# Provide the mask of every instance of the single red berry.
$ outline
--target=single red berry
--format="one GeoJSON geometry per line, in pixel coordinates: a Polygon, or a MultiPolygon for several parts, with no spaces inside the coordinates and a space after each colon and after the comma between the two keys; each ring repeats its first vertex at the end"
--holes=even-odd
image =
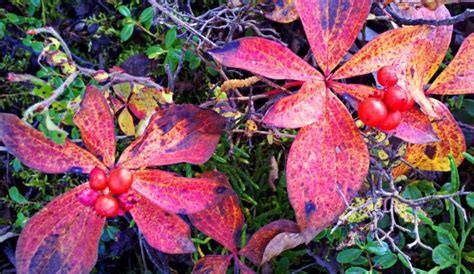
{"type": "Polygon", "coordinates": [[[101,169],[97,167],[96,167],[90,172],[89,177],[89,184],[91,189],[99,191],[104,190],[107,186],[107,175],[104,170],[101,169]]]}
{"type": "Polygon", "coordinates": [[[128,193],[123,193],[117,196],[117,200],[119,204],[121,210],[122,210],[125,212],[129,211],[135,205],[136,201],[133,192],[126,192],[128,193]]]}
{"type": "Polygon", "coordinates": [[[408,96],[406,92],[401,87],[397,86],[393,86],[386,89],[384,94],[383,96],[383,100],[387,108],[392,111],[400,111],[405,108],[408,102],[408,96]]]}
{"type": "Polygon", "coordinates": [[[385,87],[389,87],[393,86],[398,82],[398,78],[396,74],[396,72],[392,66],[385,66],[380,69],[377,73],[377,79],[380,84],[385,87]]]}
{"type": "Polygon", "coordinates": [[[406,91],[407,97],[407,102],[404,107],[399,110],[399,111],[404,112],[411,110],[415,105],[415,102],[412,96],[407,92],[406,91]]]}
{"type": "Polygon", "coordinates": [[[384,121],[381,122],[378,126],[379,129],[384,130],[392,130],[396,128],[397,128],[401,121],[402,117],[401,113],[398,111],[389,111],[384,121]]]}
{"type": "Polygon", "coordinates": [[[109,176],[109,178],[108,187],[111,193],[115,194],[119,194],[127,192],[130,188],[132,184],[133,179],[133,175],[131,171],[125,168],[119,168],[112,170],[109,176]]]}
{"type": "Polygon", "coordinates": [[[85,206],[93,206],[98,198],[99,198],[100,194],[96,191],[92,189],[88,188],[86,188],[77,194],[77,197],[80,202],[85,206]]]}
{"type": "Polygon", "coordinates": [[[118,213],[119,209],[119,205],[117,200],[113,197],[109,195],[104,195],[99,197],[96,201],[94,205],[94,207],[97,213],[101,216],[109,218],[115,217],[118,213]]]}
{"type": "Polygon", "coordinates": [[[387,109],[383,101],[377,98],[367,98],[358,105],[358,111],[359,117],[363,123],[369,126],[376,126],[384,120],[387,114],[387,109]]]}

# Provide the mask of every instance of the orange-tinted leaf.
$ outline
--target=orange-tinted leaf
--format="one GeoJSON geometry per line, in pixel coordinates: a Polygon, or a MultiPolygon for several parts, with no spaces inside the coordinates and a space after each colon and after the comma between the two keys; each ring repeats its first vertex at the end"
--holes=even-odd
{"type": "Polygon", "coordinates": [[[263,122],[269,125],[285,128],[299,128],[310,124],[318,120],[323,112],[326,96],[326,89],[324,81],[306,81],[297,93],[283,98],[276,103],[265,116],[263,122]]]}
{"type": "Polygon", "coordinates": [[[239,260],[235,258],[234,261],[236,265],[236,268],[238,268],[240,274],[252,274],[257,273],[254,271],[242,262],[239,260]]]}
{"type": "Polygon", "coordinates": [[[424,60],[427,51],[429,53],[431,45],[426,39],[422,39],[413,44],[414,47],[408,59],[406,64],[404,76],[400,82],[399,80],[399,85],[405,85],[404,89],[409,92],[412,97],[415,101],[420,107],[425,114],[438,119],[438,116],[434,110],[432,104],[428,98],[425,94],[424,89],[424,85],[423,80],[429,71],[430,67],[424,60]]]}
{"type": "Polygon", "coordinates": [[[243,38],[227,43],[221,48],[214,49],[209,52],[218,62],[225,66],[230,67],[243,69],[262,76],[274,79],[289,79],[298,80],[323,79],[319,72],[290,50],[277,42],[262,38],[252,37],[243,38]]]}
{"type": "Polygon", "coordinates": [[[80,173],[89,173],[95,166],[106,168],[96,157],[78,146],[67,139],[63,145],[57,144],[47,138],[39,131],[26,124],[20,119],[13,114],[0,113],[0,140],[6,147],[9,152],[21,160],[21,162],[27,166],[45,173],[63,173],[67,172],[80,173]]]}
{"type": "Polygon", "coordinates": [[[371,96],[378,93],[379,91],[378,89],[373,87],[360,84],[346,84],[334,81],[330,81],[329,84],[332,90],[339,94],[342,94],[347,93],[352,96],[359,100],[362,100],[371,96]]]}
{"type": "Polygon", "coordinates": [[[133,114],[139,119],[145,119],[149,113],[153,113],[158,106],[158,104],[153,95],[158,90],[149,88],[139,85],[135,85],[133,89],[137,91],[131,95],[128,102],[128,106],[133,114]]]}
{"type": "Polygon", "coordinates": [[[207,255],[196,262],[192,274],[225,274],[229,266],[232,256],[230,255],[207,255]]]}
{"type": "Polygon", "coordinates": [[[305,31],[307,37],[315,58],[325,75],[329,75],[332,70],[341,60],[353,43],[366,20],[370,10],[371,0],[341,0],[337,1],[317,0],[297,0],[296,7],[304,27],[305,31]]]}
{"type": "Polygon", "coordinates": [[[287,188],[290,201],[295,211],[298,224],[306,241],[309,242],[320,231],[332,223],[345,210],[344,198],[349,202],[360,187],[367,173],[369,164],[369,156],[367,148],[350,114],[340,100],[329,91],[325,115],[321,119],[321,121],[305,127],[300,130],[290,150],[287,163],[287,188]]]}
{"type": "Polygon", "coordinates": [[[88,150],[104,162],[109,168],[115,163],[115,153],[116,143],[113,117],[111,111],[107,102],[101,91],[94,86],[88,86],[83,100],[80,109],[74,117],[74,122],[80,131],[82,140],[88,150]]]}
{"type": "Polygon", "coordinates": [[[16,252],[16,265],[18,273],[89,273],[96,263],[98,251],[98,245],[102,229],[105,223],[105,219],[98,216],[92,208],[83,206],[76,197],[76,194],[85,189],[86,185],[82,185],[56,198],[30,219],[20,235],[17,245],[16,252]]]}
{"type": "Polygon", "coordinates": [[[426,26],[415,26],[411,27],[405,27],[384,32],[368,43],[361,49],[347,62],[340,67],[333,75],[333,79],[342,79],[374,72],[384,66],[394,65],[403,61],[403,56],[407,56],[409,51],[413,48],[413,44],[420,39],[425,37],[430,34],[432,30],[426,26]]]}
{"type": "MultiPolygon", "coordinates": [[[[437,71],[445,56],[450,44],[452,34],[453,26],[443,26],[435,27],[435,30],[428,35],[429,51],[424,51],[425,58],[422,62],[429,67],[428,71],[423,78],[423,84],[426,84],[437,71]]],[[[444,6],[442,6],[433,11],[426,8],[416,8],[411,6],[401,13],[405,16],[403,17],[416,19],[420,18],[429,19],[444,19],[451,16],[448,9],[444,6]]]]}
{"type": "Polygon", "coordinates": [[[434,121],[432,125],[435,132],[440,139],[440,142],[434,142],[422,145],[408,145],[407,150],[404,158],[414,166],[422,170],[437,171],[450,171],[449,157],[448,159],[449,154],[453,155],[457,165],[458,165],[463,161],[463,157],[462,153],[466,151],[466,145],[463,133],[459,126],[447,107],[441,102],[431,98],[435,111],[443,118],[439,121],[434,121]]]}
{"type": "MultiPolygon", "coordinates": [[[[195,227],[205,234],[209,236],[227,248],[232,252],[236,253],[238,248],[242,227],[244,222],[244,218],[239,205],[239,201],[237,195],[233,195],[226,197],[219,202],[208,208],[196,213],[188,215],[189,218],[195,227]]],[[[204,172],[201,177],[211,179],[220,183],[223,188],[232,189],[226,177],[223,173],[215,172],[204,172]]]]}
{"type": "Polygon", "coordinates": [[[131,214],[136,222],[138,227],[143,234],[148,243],[153,247],[163,252],[171,254],[190,253],[196,251],[191,239],[191,234],[189,226],[176,214],[166,212],[144,196],[139,193],[135,192],[137,202],[130,211],[131,214]]]}
{"type": "Polygon", "coordinates": [[[118,120],[118,124],[121,130],[125,135],[129,136],[133,136],[135,133],[135,127],[133,118],[131,114],[127,108],[124,108],[120,114],[119,115],[118,120]]]}
{"type": "Polygon", "coordinates": [[[441,94],[445,95],[458,94],[474,94],[474,69],[473,65],[474,59],[474,34],[470,34],[464,41],[455,57],[447,67],[437,78],[427,93],[430,94],[441,94]]]}
{"type": "Polygon", "coordinates": [[[217,180],[210,178],[192,178],[180,177],[176,174],[154,169],[147,169],[134,172],[134,180],[132,188],[151,201],[159,206],[166,211],[181,214],[188,214],[200,211],[218,202],[224,197],[233,194],[231,186],[224,186],[217,180]]]}
{"type": "Polygon", "coordinates": [[[257,3],[263,5],[263,13],[266,18],[280,23],[289,23],[294,21],[299,18],[295,5],[295,0],[269,0],[271,1],[265,0],[258,0],[257,3]],[[270,8],[270,11],[267,11],[266,8],[270,8]]]}
{"type": "Polygon", "coordinates": [[[297,224],[291,221],[282,219],[270,223],[264,226],[257,231],[251,238],[247,244],[239,253],[241,255],[245,257],[249,260],[256,265],[260,265],[262,261],[266,248],[268,244],[273,238],[281,233],[289,232],[292,233],[298,233],[299,229],[297,224]]]}
{"type": "Polygon", "coordinates": [[[132,92],[132,88],[133,84],[129,82],[123,82],[125,83],[121,83],[113,85],[112,88],[116,96],[123,102],[128,102],[130,96],[132,92]]]}
{"type": "Polygon", "coordinates": [[[161,110],[153,115],[150,120],[149,124],[142,135],[128,146],[119,158],[119,165],[130,168],[138,168],[150,166],[168,165],[183,162],[195,164],[201,164],[207,161],[212,155],[219,140],[225,124],[225,119],[213,111],[186,104],[187,105],[172,106],[166,110],[161,110]]]}
{"type": "Polygon", "coordinates": [[[402,120],[398,127],[394,130],[389,132],[399,138],[409,143],[416,144],[422,144],[439,141],[439,139],[436,135],[431,124],[431,122],[428,117],[416,108],[414,108],[409,111],[402,114],[402,120]]]}

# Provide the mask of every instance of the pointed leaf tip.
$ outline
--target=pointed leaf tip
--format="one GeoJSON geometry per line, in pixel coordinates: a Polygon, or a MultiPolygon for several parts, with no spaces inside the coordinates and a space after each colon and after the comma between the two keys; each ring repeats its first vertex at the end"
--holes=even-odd
{"type": "Polygon", "coordinates": [[[63,145],[55,143],[51,140],[46,138],[43,133],[33,128],[14,115],[5,113],[0,113],[0,140],[5,146],[9,152],[18,158],[22,163],[31,168],[46,173],[89,173],[95,166],[106,168],[95,156],[66,139],[63,145]]]}

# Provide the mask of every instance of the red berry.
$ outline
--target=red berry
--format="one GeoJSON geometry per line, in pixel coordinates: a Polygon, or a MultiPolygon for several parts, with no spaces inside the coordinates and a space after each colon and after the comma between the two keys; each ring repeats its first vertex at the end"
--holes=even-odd
{"type": "Polygon", "coordinates": [[[104,217],[110,218],[115,217],[118,213],[119,209],[119,205],[117,201],[114,197],[107,195],[103,195],[98,198],[95,203],[94,206],[95,209],[98,214],[104,217]]]}
{"type": "Polygon", "coordinates": [[[109,178],[108,187],[111,193],[115,194],[119,194],[127,192],[130,188],[132,184],[133,179],[133,175],[131,171],[125,168],[119,168],[112,170],[109,176],[109,178]]]}
{"type": "Polygon", "coordinates": [[[99,198],[100,194],[96,191],[92,189],[88,188],[86,188],[77,194],[77,197],[80,202],[85,206],[93,206],[97,199],[99,198]]]}
{"type": "Polygon", "coordinates": [[[399,110],[399,111],[404,112],[411,110],[415,105],[415,102],[412,96],[408,93],[406,93],[407,95],[407,102],[404,107],[399,110]]]}
{"type": "Polygon", "coordinates": [[[386,89],[384,94],[383,96],[383,100],[386,106],[389,110],[396,111],[400,111],[405,108],[408,102],[408,97],[407,93],[403,89],[398,86],[393,86],[386,89]]]}
{"type": "Polygon", "coordinates": [[[89,184],[91,189],[99,191],[104,190],[107,186],[107,175],[104,170],[101,169],[97,167],[96,167],[90,172],[89,177],[89,184]]]}
{"type": "Polygon", "coordinates": [[[363,123],[369,126],[376,126],[384,120],[387,114],[387,109],[384,103],[380,99],[376,98],[367,98],[358,105],[358,111],[359,117],[363,123]]]}
{"type": "Polygon", "coordinates": [[[392,111],[388,113],[384,121],[379,124],[378,127],[379,129],[384,130],[392,130],[396,128],[400,124],[402,117],[400,112],[398,111],[392,111]]]}
{"type": "Polygon", "coordinates": [[[380,69],[377,73],[377,79],[380,84],[385,87],[389,87],[393,86],[398,82],[398,78],[396,74],[396,72],[392,66],[385,66],[380,69]]]}
{"type": "Polygon", "coordinates": [[[119,204],[121,210],[122,210],[125,212],[129,211],[133,207],[136,202],[133,192],[126,192],[128,193],[123,193],[117,196],[117,200],[119,204]]]}

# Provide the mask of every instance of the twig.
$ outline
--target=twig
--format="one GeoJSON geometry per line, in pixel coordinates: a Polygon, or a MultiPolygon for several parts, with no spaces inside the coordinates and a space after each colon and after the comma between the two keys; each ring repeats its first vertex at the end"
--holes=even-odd
{"type": "Polygon", "coordinates": [[[467,9],[462,13],[448,18],[442,19],[426,19],[422,18],[416,19],[412,19],[406,18],[402,16],[397,12],[390,7],[388,5],[385,9],[390,15],[397,24],[404,25],[428,25],[437,26],[452,25],[457,23],[462,22],[474,16],[474,9],[467,9]]]}
{"type": "MultiPolygon", "coordinates": [[[[259,130],[252,132],[253,133],[265,135],[273,135],[277,137],[295,138],[296,138],[296,135],[289,134],[277,132],[278,131],[272,132],[274,131],[257,131],[259,130]]],[[[246,133],[246,131],[244,130],[239,129],[235,129],[231,131],[234,133],[246,133]]]]}
{"type": "Polygon", "coordinates": [[[411,209],[413,209],[414,223],[414,227],[413,231],[415,234],[415,241],[414,241],[406,246],[411,249],[412,248],[417,245],[418,245],[430,251],[434,250],[429,246],[425,244],[422,242],[420,237],[419,230],[418,225],[419,227],[419,221],[417,211],[417,210],[415,207],[411,209]]]}

